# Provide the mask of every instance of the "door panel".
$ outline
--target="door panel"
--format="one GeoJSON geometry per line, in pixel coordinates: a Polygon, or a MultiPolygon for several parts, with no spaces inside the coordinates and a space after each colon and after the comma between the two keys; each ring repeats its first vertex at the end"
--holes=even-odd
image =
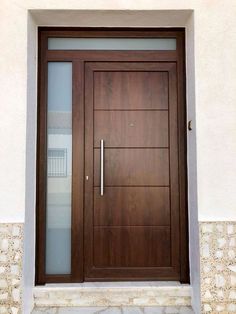
{"type": "Polygon", "coordinates": [[[106,139],[105,143],[106,147],[168,147],[168,111],[145,111],[95,111],[94,114],[94,142],[95,147],[99,147],[100,143],[100,139],[106,139]]]}
{"type": "Polygon", "coordinates": [[[179,202],[177,120],[177,98],[176,67],[175,63],[152,63],[138,62],[134,63],[120,62],[88,62],[85,67],[85,120],[86,124],[85,137],[85,171],[91,179],[86,182],[85,209],[85,280],[96,280],[131,279],[154,279],[159,280],[163,278],[177,280],[180,275],[179,252],[179,202]],[[104,195],[100,195],[101,173],[100,140],[104,139],[104,195]]]}
{"type": "Polygon", "coordinates": [[[94,98],[96,101],[94,105],[94,109],[111,110],[157,109],[168,109],[168,72],[150,72],[146,71],[138,72],[140,71],[131,72],[123,68],[122,71],[98,71],[94,73],[94,98]]]}
{"type": "Polygon", "coordinates": [[[97,226],[136,226],[153,226],[157,225],[168,226],[170,225],[170,214],[169,187],[107,187],[104,196],[99,195],[99,188],[94,188],[94,225],[97,226]]]}
{"type": "Polygon", "coordinates": [[[144,267],[171,266],[170,249],[170,227],[148,227],[144,226],[136,227],[130,227],[124,226],[122,227],[96,227],[94,231],[94,238],[96,242],[96,246],[94,246],[94,267],[144,267]]]}
{"type": "MultiPolygon", "coordinates": [[[[105,184],[108,186],[122,186],[120,185],[129,186],[167,186],[169,183],[169,157],[167,149],[149,149],[151,148],[143,149],[138,148],[136,149],[110,149],[105,147],[105,168],[104,172],[105,176],[105,184]]],[[[100,185],[100,149],[94,149],[94,181],[96,187],[100,185]]]]}

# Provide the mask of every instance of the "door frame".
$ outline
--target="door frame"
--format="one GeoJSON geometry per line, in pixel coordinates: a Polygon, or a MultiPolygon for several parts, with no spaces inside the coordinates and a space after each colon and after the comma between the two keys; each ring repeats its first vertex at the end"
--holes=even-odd
{"type": "Polygon", "coordinates": [[[84,278],[84,184],[84,65],[85,61],[106,61],[106,54],[109,52],[110,57],[109,61],[156,61],[175,62],[177,66],[177,87],[178,109],[178,135],[179,183],[180,199],[179,197],[180,217],[180,282],[189,284],[188,219],[187,178],[187,141],[186,118],[186,83],[185,60],[185,28],[91,28],[39,27],[38,62],[38,99],[37,144],[37,169],[36,194],[36,284],[71,282],[83,282],[84,278]],[[46,225],[46,178],[47,174],[46,159],[46,153],[47,143],[46,139],[47,79],[47,65],[48,61],[56,61],[72,62],[73,91],[72,102],[72,167],[73,171],[72,182],[72,214],[71,237],[71,275],[45,275],[45,259],[46,239],[45,235],[46,225]],[[59,50],[48,50],[47,43],[49,37],[89,37],[106,38],[110,37],[125,38],[175,38],[177,43],[176,51],[132,51],[132,54],[128,51],[93,51],[59,50]]]}

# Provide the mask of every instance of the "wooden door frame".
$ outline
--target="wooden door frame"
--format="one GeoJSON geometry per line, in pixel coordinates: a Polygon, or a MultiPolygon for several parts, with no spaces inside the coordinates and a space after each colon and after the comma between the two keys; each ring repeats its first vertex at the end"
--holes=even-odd
{"type": "Polygon", "coordinates": [[[38,106],[37,137],[37,164],[36,209],[36,284],[64,282],[84,282],[84,258],[83,254],[84,240],[84,156],[84,63],[90,61],[107,61],[107,56],[109,52],[109,61],[146,61],[175,62],[177,66],[178,121],[178,136],[179,180],[180,200],[179,198],[180,216],[180,282],[189,283],[188,222],[187,177],[187,149],[186,114],[186,98],[185,47],[185,28],[87,28],[39,27],[38,62],[38,106]],[[73,171],[72,182],[72,202],[71,251],[71,275],[45,275],[45,254],[46,244],[45,240],[46,220],[46,149],[47,145],[46,130],[47,70],[48,61],[57,61],[72,62],[73,73],[72,122],[72,167],[73,171]],[[47,43],[49,37],[88,37],[106,38],[110,37],[125,38],[176,38],[177,46],[176,51],[131,51],[93,51],[59,50],[48,50],[47,43]]]}

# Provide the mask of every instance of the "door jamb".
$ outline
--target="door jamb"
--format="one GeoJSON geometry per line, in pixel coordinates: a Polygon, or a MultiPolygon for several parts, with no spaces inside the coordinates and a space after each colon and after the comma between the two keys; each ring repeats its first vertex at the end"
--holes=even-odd
{"type": "MultiPolygon", "coordinates": [[[[83,170],[84,154],[83,149],[78,149],[78,143],[84,147],[84,123],[84,110],[83,106],[78,106],[84,99],[83,72],[84,68],[83,63],[86,61],[105,61],[102,51],[97,52],[91,51],[59,51],[47,49],[47,41],[48,37],[95,37],[102,38],[106,37],[129,38],[160,38],[165,37],[176,38],[177,44],[176,51],[147,51],[151,61],[173,61],[177,62],[178,118],[179,174],[180,201],[180,245],[181,267],[180,279],[182,283],[189,283],[189,263],[188,240],[188,216],[187,183],[187,145],[186,122],[186,91],[185,52],[185,28],[90,28],[60,27],[39,27],[38,91],[37,152],[37,175],[36,200],[36,284],[43,284],[51,282],[83,282],[83,256],[78,254],[78,251],[83,252],[83,241],[76,241],[83,238],[83,211],[84,175],[83,170]],[[72,275],[46,275],[45,270],[45,241],[46,213],[46,192],[45,188],[46,170],[46,164],[45,160],[46,152],[46,110],[47,88],[47,74],[46,67],[48,61],[71,61],[73,64],[73,78],[78,78],[78,86],[73,85],[73,108],[77,105],[80,109],[78,115],[73,115],[72,129],[74,134],[79,134],[78,137],[73,136],[73,158],[72,167],[76,169],[77,177],[73,175],[72,182],[72,249],[74,243],[79,243],[79,250],[72,250],[72,275]],[[81,163],[76,166],[75,160],[80,157],[81,163]],[[75,121],[80,121],[79,126],[76,130],[76,125],[75,121]],[[79,207],[79,211],[74,209],[79,207]],[[74,71],[75,67],[78,71],[74,71]]],[[[132,56],[129,61],[141,61],[138,53],[132,52],[132,56]]],[[[128,51],[120,53],[128,58],[128,51]]],[[[114,56],[114,61],[118,60],[114,56]]]]}

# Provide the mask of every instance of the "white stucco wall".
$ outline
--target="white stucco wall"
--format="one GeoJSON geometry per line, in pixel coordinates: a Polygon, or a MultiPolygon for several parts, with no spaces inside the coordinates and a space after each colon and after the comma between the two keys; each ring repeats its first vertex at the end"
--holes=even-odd
{"type": "Polygon", "coordinates": [[[32,11],[37,25],[98,25],[99,20],[104,25],[115,26],[181,26],[186,25],[186,15],[184,11],[180,13],[172,11],[171,19],[166,15],[162,15],[159,19],[157,10],[194,10],[195,22],[195,63],[196,85],[196,118],[198,193],[199,220],[236,220],[235,206],[236,202],[236,182],[235,178],[236,168],[235,158],[236,152],[236,108],[235,104],[236,98],[236,65],[235,61],[236,49],[235,33],[236,29],[236,2],[232,0],[170,0],[163,1],[149,0],[133,0],[117,1],[95,0],[91,1],[63,0],[18,0],[14,1],[2,0],[0,11],[1,16],[0,23],[1,49],[0,66],[1,64],[0,91],[1,126],[0,131],[1,140],[0,153],[1,158],[0,169],[0,186],[1,190],[0,207],[0,221],[24,221],[25,203],[26,122],[27,74],[27,19],[28,9],[42,11],[32,11]],[[123,13],[122,25],[114,10],[128,10],[123,13]],[[143,13],[136,10],[151,10],[148,21],[143,13]],[[66,13],[62,11],[50,12],[51,9],[61,10],[65,9],[70,10],[66,13]],[[98,14],[91,14],[90,10],[103,10],[98,14]],[[113,10],[106,13],[104,10],[113,10]]]}

